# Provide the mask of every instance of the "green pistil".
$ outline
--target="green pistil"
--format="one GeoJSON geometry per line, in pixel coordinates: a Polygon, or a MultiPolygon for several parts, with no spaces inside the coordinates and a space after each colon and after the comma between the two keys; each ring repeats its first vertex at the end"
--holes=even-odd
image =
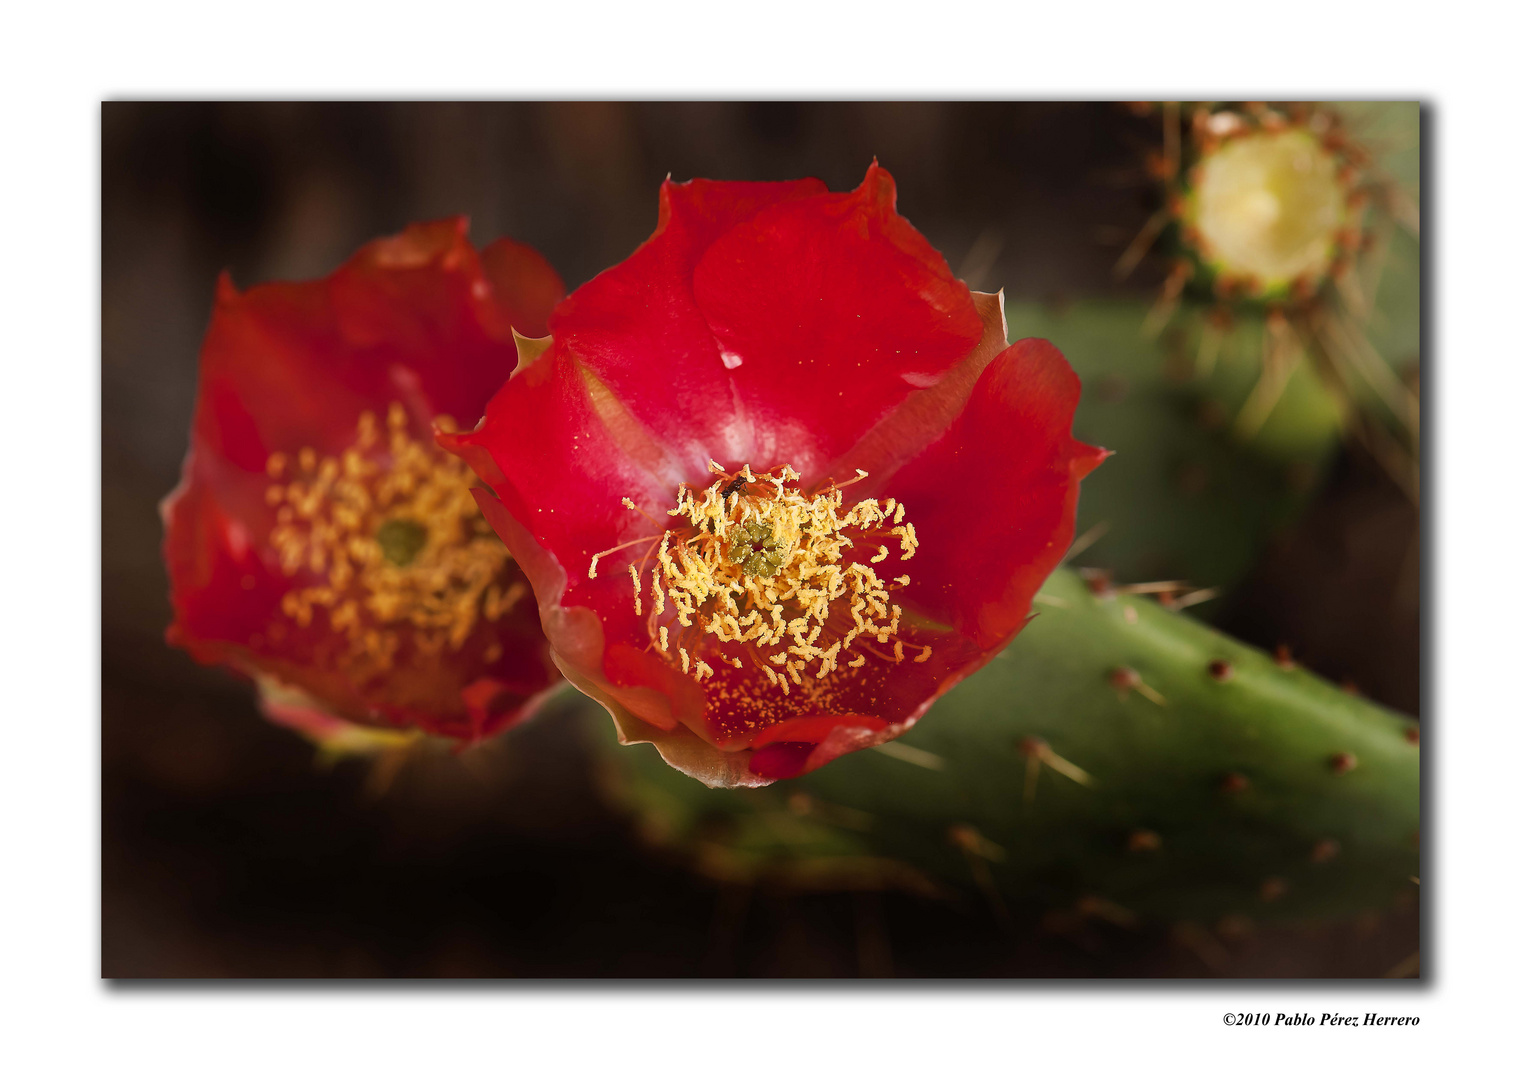
{"type": "Polygon", "coordinates": [[[782,567],[783,557],[777,548],[773,530],[763,523],[751,521],[737,527],[730,534],[731,538],[723,554],[727,560],[740,566],[744,573],[752,577],[774,577],[782,567]]]}
{"type": "Polygon", "coordinates": [[[412,562],[426,544],[428,534],[425,526],[413,520],[399,518],[385,521],[377,530],[375,538],[387,560],[397,566],[406,566],[412,562]]]}

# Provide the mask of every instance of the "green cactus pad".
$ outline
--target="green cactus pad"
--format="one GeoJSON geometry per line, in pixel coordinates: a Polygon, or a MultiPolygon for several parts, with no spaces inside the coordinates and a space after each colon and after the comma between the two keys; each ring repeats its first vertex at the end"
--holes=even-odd
{"type": "Polygon", "coordinates": [[[1078,520],[1079,536],[1094,528],[1101,533],[1080,561],[1112,570],[1120,581],[1185,579],[1197,586],[1228,590],[1258,561],[1272,533],[1292,522],[1307,504],[1321,472],[1341,442],[1340,418],[1334,403],[1307,367],[1294,372],[1262,427],[1248,441],[1238,438],[1231,425],[1260,374],[1261,319],[1245,317],[1223,342],[1207,376],[1195,375],[1192,345],[1168,335],[1148,341],[1140,331],[1151,303],[1138,301],[1085,301],[1057,310],[1032,303],[1010,303],[1007,312],[1010,338],[1043,337],[1058,343],[1084,384],[1084,394],[1073,424],[1075,436],[1116,451],[1113,457],[1084,481],[1078,520]]]}
{"type": "Polygon", "coordinates": [[[1036,603],[1037,616],[1010,648],[946,695],[907,736],[884,749],[852,753],[807,776],[754,791],[710,790],[666,767],[649,746],[617,747],[605,716],[595,721],[611,789],[652,840],[685,852],[704,870],[721,878],[782,876],[842,887],[905,885],[969,895],[1000,908],[1007,899],[1112,918],[1181,920],[1334,918],[1386,907],[1418,877],[1419,754],[1414,723],[1137,596],[1096,597],[1078,575],[1064,569],[1049,579],[1036,603]]]}

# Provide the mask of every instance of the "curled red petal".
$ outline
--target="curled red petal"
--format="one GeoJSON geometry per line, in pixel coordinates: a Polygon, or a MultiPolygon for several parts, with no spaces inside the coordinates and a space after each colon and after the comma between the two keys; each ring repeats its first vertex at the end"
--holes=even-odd
{"type": "Polygon", "coordinates": [[[923,542],[905,598],[918,612],[955,628],[983,649],[998,649],[1026,622],[1035,592],[1061,559],[1072,541],[1079,482],[1107,453],[1072,439],[1069,430],[1080,392],[1080,382],[1058,350],[1047,341],[1027,338],[1007,348],[982,372],[961,414],[943,435],[885,482],[918,519],[953,524],[952,528],[922,529],[923,542]]]}
{"type": "Polygon", "coordinates": [[[900,405],[879,420],[821,472],[824,476],[847,477],[862,471],[869,475],[863,493],[878,492],[903,463],[913,459],[931,442],[941,437],[949,425],[959,416],[984,370],[1008,345],[1002,294],[971,293],[982,328],[978,342],[934,384],[905,398],[900,405]]]}

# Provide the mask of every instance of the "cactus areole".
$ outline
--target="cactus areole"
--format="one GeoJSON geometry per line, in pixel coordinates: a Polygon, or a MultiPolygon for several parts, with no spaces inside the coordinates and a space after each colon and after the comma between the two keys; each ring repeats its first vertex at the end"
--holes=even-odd
{"type": "Polygon", "coordinates": [[[473,741],[521,719],[559,681],[540,630],[526,578],[482,517],[469,489],[475,478],[461,462],[436,448],[432,427],[474,422],[515,360],[514,328],[541,333],[564,285],[542,257],[525,246],[502,240],[478,253],[466,239],[463,218],[420,225],[367,246],[330,277],[319,281],[262,285],[240,294],[224,276],[200,359],[199,397],[182,482],[162,506],[174,618],[168,637],[203,662],[227,665],[259,682],[265,713],[331,747],[382,749],[404,731],[473,741]]]}
{"type": "Polygon", "coordinates": [[[463,457],[493,491],[476,493],[483,510],[531,581],[555,660],[569,680],[608,708],[624,742],[652,742],[670,764],[712,786],[757,786],[817,768],[841,754],[896,738],[938,697],[1001,650],[1028,620],[1033,595],[1070,545],[1079,482],[1105,454],[1070,437],[1080,384],[1056,348],[1034,339],[1008,346],[1000,296],[972,293],[897,210],[893,179],[875,163],[855,191],[831,194],[819,181],[663,184],[656,233],[628,259],[577,290],[550,317],[550,338],[520,341],[518,366],[473,433],[439,435],[439,444],[463,457]]]}

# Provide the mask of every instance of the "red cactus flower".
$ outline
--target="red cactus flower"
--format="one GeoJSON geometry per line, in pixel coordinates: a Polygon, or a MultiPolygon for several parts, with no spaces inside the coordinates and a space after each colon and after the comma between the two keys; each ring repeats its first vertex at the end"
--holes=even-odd
{"type": "Polygon", "coordinates": [[[712,786],[759,785],[814,769],[843,753],[889,740],[909,729],[937,697],[1000,651],[1026,622],[1034,593],[1070,544],[1079,482],[1105,455],[1069,436],[1080,384],[1058,352],[1043,340],[1007,345],[1000,297],[971,292],[896,210],[893,179],[874,163],[855,192],[831,193],[817,180],[777,183],[666,182],[654,235],[629,258],[572,294],[550,318],[551,338],[521,345],[519,366],[473,433],[441,436],[496,492],[476,497],[532,582],[556,661],[569,680],[609,709],[625,742],[652,741],[670,764],[712,786]]]}
{"type": "Polygon", "coordinates": [[[478,740],[519,719],[557,680],[524,577],[475,507],[469,470],[434,445],[434,428],[473,423],[515,363],[514,330],[540,335],[564,285],[540,254],[506,239],[477,252],[467,241],[464,218],[420,225],[368,245],[330,277],[316,282],[262,285],[240,294],[224,274],[201,355],[199,395],[181,483],[162,505],[174,620],[167,637],[203,663],[226,665],[259,681],[265,713],[324,742],[353,741],[353,724],[478,740]]]}

